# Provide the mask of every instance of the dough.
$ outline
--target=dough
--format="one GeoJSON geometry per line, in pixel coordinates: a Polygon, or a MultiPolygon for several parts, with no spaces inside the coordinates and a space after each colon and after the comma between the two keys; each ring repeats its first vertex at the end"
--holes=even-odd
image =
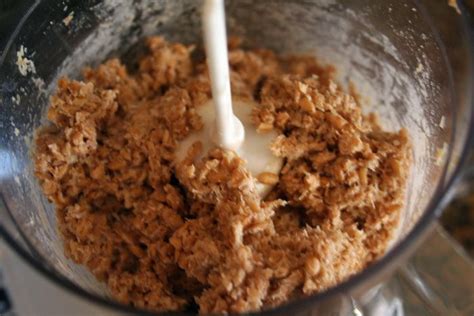
{"type": "Polygon", "coordinates": [[[279,176],[272,175],[275,188],[263,201],[255,191],[255,179],[249,175],[242,160],[233,153],[215,149],[197,163],[193,162],[200,149],[199,142],[193,145],[182,164],[174,165],[174,151],[179,141],[203,126],[195,109],[210,98],[210,87],[205,62],[195,47],[167,42],[158,36],[147,39],[148,52],[137,62],[137,69],[129,70],[117,59],[108,60],[97,68],[84,70],[82,82],[61,78],[48,112],[50,124],[38,130],[35,155],[35,171],[45,194],[56,207],[58,223],[67,256],[86,267],[108,286],[116,299],[123,303],[155,311],[197,309],[202,313],[255,311],[278,305],[292,298],[317,293],[335,285],[360,271],[382,256],[395,234],[403,207],[411,154],[411,145],[406,131],[386,132],[378,125],[375,114],[363,116],[357,97],[345,92],[332,80],[333,68],[320,66],[314,58],[304,56],[281,57],[268,50],[242,50],[236,40],[231,40],[229,53],[233,95],[254,100],[259,104],[253,111],[254,126],[261,132],[276,130],[279,135],[272,146],[272,151],[286,160],[279,176]]]}

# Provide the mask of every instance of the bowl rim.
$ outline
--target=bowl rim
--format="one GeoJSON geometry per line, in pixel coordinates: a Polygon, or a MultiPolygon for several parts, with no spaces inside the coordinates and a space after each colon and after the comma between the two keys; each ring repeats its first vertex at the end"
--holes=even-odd
{"type": "MultiPolygon", "coordinates": [[[[291,301],[270,309],[257,312],[246,313],[245,315],[277,315],[293,313],[336,296],[341,293],[348,293],[362,283],[372,279],[386,271],[393,271],[400,259],[410,256],[431,230],[437,218],[441,213],[443,205],[448,202],[451,195],[447,194],[462,177],[462,170],[469,158],[470,146],[474,140],[474,94],[471,90],[470,123],[458,163],[447,182],[445,178],[448,166],[444,167],[443,174],[430,202],[425,211],[409,233],[398,243],[388,250],[384,256],[360,272],[337,285],[317,294],[291,301]]],[[[0,236],[10,248],[32,268],[51,281],[75,295],[82,298],[119,312],[130,313],[137,315],[194,315],[189,312],[163,312],[157,313],[123,304],[108,298],[96,295],[78,286],[60,273],[45,260],[23,236],[23,232],[19,230],[30,253],[12,237],[1,221],[0,223],[0,236]]],[[[463,31],[470,40],[468,47],[470,52],[469,71],[472,84],[474,76],[474,29],[469,28],[470,20],[466,13],[466,9],[463,4],[459,3],[463,31]]],[[[13,42],[30,16],[42,0],[36,0],[22,17],[8,40],[0,57],[0,65],[1,65],[13,42]]],[[[447,56],[438,33],[420,0],[412,0],[431,27],[447,64],[447,56]]],[[[13,218],[1,192],[0,199],[15,225],[17,225],[13,218]]],[[[449,73],[450,83],[454,81],[451,73],[449,73]]],[[[448,152],[448,161],[452,151],[448,152]]],[[[228,314],[232,315],[244,315],[242,314],[228,314]]]]}

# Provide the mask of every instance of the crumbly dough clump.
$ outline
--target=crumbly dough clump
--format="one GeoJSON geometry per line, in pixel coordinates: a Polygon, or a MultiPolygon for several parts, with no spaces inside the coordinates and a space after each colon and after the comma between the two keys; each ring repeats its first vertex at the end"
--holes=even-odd
{"type": "Polygon", "coordinates": [[[35,155],[35,171],[46,196],[54,203],[66,254],[73,260],[88,267],[96,277],[106,283],[117,300],[137,307],[160,311],[198,308],[201,313],[254,311],[278,305],[290,299],[323,291],[350,277],[384,254],[395,233],[403,206],[411,151],[406,130],[393,133],[383,131],[373,115],[364,116],[356,98],[346,93],[332,81],[332,68],[320,66],[312,57],[280,57],[268,50],[242,50],[236,41],[231,41],[229,53],[233,94],[241,98],[254,99],[258,104],[253,113],[254,124],[261,133],[275,129],[279,134],[271,150],[285,161],[274,190],[263,201],[255,191],[255,179],[248,172],[243,161],[233,153],[215,148],[196,164],[194,158],[201,150],[198,142],[189,151],[185,161],[178,165],[174,163],[174,151],[179,141],[203,127],[196,108],[210,98],[210,86],[204,59],[192,46],[170,43],[159,37],[147,39],[148,53],[138,61],[136,70],[131,72],[117,59],[109,60],[95,69],[85,68],[83,81],[60,79],[48,112],[50,124],[38,132],[35,155]]]}

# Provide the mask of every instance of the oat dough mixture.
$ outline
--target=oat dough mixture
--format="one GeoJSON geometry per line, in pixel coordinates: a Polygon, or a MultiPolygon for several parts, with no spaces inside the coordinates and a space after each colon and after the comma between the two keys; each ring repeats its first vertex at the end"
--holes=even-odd
{"type": "Polygon", "coordinates": [[[203,126],[196,109],[211,97],[207,69],[202,52],[192,46],[170,43],[159,37],[152,37],[146,41],[148,52],[138,60],[134,69],[128,69],[117,59],[108,60],[97,68],[84,69],[82,81],[60,79],[48,112],[49,125],[41,128],[36,138],[35,169],[45,195],[54,203],[66,254],[74,261],[85,266],[100,280],[106,283],[114,298],[123,303],[150,310],[197,310],[201,313],[254,311],[278,305],[293,298],[316,293],[333,286],[365,268],[384,254],[395,233],[403,206],[411,153],[409,137],[404,129],[396,133],[383,131],[374,115],[362,116],[358,96],[343,91],[332,79],[333,68],[320,66],[315,59],[307,57],[281,57],[268,50],[243,50],[236,39],[231,40],[229,53],[233,95],[242,99],[254,99],[257,103],[253,115],[255,126],[262,133],[275,129],[279,135],[272,145],[273,153],[285,159],[280,175],[259,176],[260,180],[277,184],[263,201],[255,191],[255,180],[248,172],[244,161],[231,152],[215,149],[196,163],[193,158],[200,150],[200,143],[193,144],[183,164],[174,164],[174,151],[180,141],[203,126]]]}

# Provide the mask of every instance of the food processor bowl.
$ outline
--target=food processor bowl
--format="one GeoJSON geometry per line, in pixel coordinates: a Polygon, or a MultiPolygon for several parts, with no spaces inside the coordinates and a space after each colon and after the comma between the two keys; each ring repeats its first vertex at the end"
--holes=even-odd
{"type": "MultiPolygon", "coordinates": [[[[263,315],[307,315],[315,313],[343,315],[352,313],[357,303],[361,309],[367,296],[410,256],[432,227],[444,204],[464,162],[470,138],[473,115],[473,56],[470,45],[472,39],[467,29],[467,21],[443,0],[386,0],[319,0],[310,1],[266,0],[260,1],[236,0],[226,2],[228,33],[243,37],[243,46],[268,48],[282,54],[310,54],[316,56],[321,63],[335,65],[337,80],[347,88],[352,84],[362,97],[364,112],[378,112],[383,128],[393,131],[406,126],[413,142],[413,166],[409,183],[406,206],[401,222],[399,236],[385,256],[368,268],[339,285],[317,295],[293,300],[279,307],[257,313],[263,315]]],[[[115,302],[109,295],[105,286],[99,282],[85,269],[65,257],[57,228],[54,208],[43,195],[34,175],[31,154],[35,129],[44,123],[48,101],[60,76],[80,77],[81,67],[97,65],[109,57],[120,56],[128,66],[133,67],[133,57],[140,51],[141,41],[145,36],[159,34],[170,40],[188,43],[201,43],[200,0],[174,0],[36,1],[25,13],[0,56],[0,188],[1,192],[0,231],[3,237],[27,262],[54,282],[88,300],[122,312],[148,313],[115,302]]]]}

